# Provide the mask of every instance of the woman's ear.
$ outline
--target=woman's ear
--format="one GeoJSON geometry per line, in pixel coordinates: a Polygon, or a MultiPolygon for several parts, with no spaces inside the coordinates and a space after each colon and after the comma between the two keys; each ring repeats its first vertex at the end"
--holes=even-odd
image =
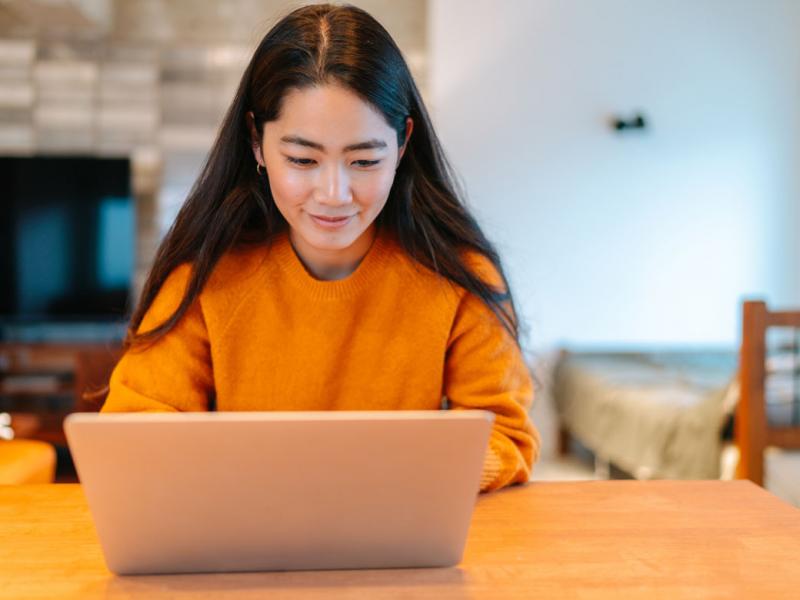
{"type": "Polygon", "coordinates": [[[251,145],[255,160],[260,166],[265,167],[265,163],[263,157],[261,143],[261,136],[256,128],[253,111],[248,111],[246,117],[248,129],[250,133],[251,145]]]}
{"type": "Polygon", "coordinates": [[[414,121],[410,117],[406,117],[406,132],[405,139],[402,146],[399,149],[397,162],[396,167],[397,168],[407,147],[413,128],[414,121]]]}

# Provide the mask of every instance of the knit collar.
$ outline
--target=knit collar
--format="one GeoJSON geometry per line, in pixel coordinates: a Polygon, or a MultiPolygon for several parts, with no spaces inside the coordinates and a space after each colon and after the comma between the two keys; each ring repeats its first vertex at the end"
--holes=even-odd
{"type": "Polygon", "coordinates": [[[375,283],[388,265],[397,258],[394,252],[395,246],[392,233],[379,226],[374,240],[370,248],[353,273],[342,279],[326,281],[317,279],[308,272],[291,244],[288,231],[283,231],[275,236],[270,251],[270,260],[280,267],[281,276],[314,299],[325,300],[351,297],[375,283]]]}

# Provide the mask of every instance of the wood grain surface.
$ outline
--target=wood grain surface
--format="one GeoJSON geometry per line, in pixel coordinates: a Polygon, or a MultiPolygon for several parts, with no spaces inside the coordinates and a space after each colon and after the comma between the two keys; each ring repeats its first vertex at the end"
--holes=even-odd
{"type": "Polygon", "coordinates": [[[295,572],[117,577],[107,571],[81,488],[77,485],[0,486],[0,598],[215,598],[497,598],[755,598],[800,598],[800,512],[749,482],[600,481],[596,482],[534,483],[479,497],[464,557],[459,567],[447,569],[295,572]]]}

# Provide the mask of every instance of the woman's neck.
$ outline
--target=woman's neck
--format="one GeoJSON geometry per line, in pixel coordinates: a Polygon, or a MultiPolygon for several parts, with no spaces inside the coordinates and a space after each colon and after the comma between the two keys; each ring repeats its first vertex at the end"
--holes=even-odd
{"type": "Polygon", "coordinates": [[[370,249],[377,234],[377,227],[374,222],[348,248],[333,250],[318,249],[308,244],[299,236],[290,230],[289,238],[296,254],[306,269],[314,278],[325,281],[341,280],[352,274],[357,268],[370,249]]]}

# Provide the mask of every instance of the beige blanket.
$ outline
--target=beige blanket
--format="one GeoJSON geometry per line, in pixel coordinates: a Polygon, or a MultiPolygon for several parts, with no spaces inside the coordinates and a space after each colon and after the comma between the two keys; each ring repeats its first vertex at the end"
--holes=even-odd
{"type": "Polygon", "coordinates": [[[726,396],[735,378],[737,355],[733,352],[666,352],[662,353],[568,353],[559,364],[554,377],[554,400],[562,424],[575,437],[598,456],[638,478],[706,479],[720,477],[721,431],[732,406],[726,396]]]}

